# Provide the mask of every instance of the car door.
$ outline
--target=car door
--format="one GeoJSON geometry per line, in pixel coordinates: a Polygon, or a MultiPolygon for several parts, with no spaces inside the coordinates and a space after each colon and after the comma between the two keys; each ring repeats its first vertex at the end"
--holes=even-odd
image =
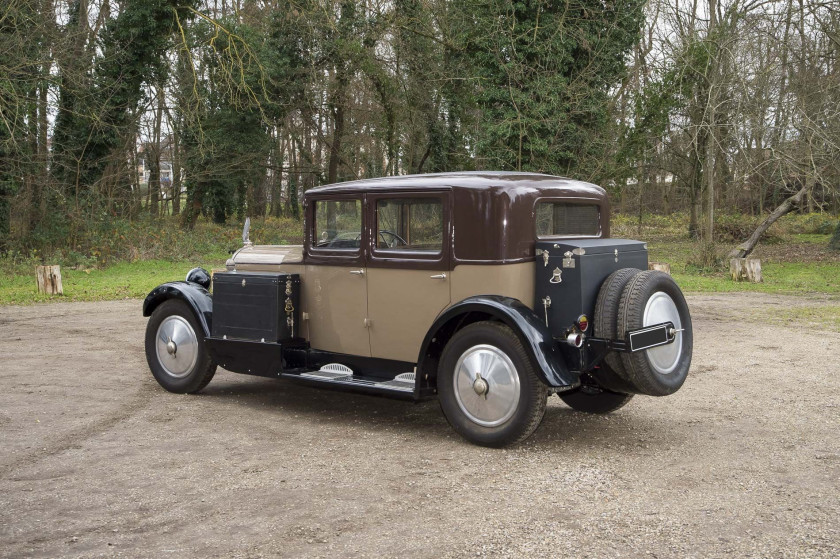
{"type": "Polygon", "coordinates": [[[366,201],[368,208],[367,214],[370,225],[369,250],[367,273],[369,331],[372,357],[416,363],[422,341],[435,319],[450,303],[450,282],[449,273],[451,228],[450,223],[450,193],[445,191],[435,192],[424,191],[393,194],[369,194],[366,201]]]}
{"type": "Polygon", "coordinates": [[[328,198],[312,200],[307,207],[309,227],[306,260],[306,282],[303,293],[309,317],[308,323],[310,346],[314,349],[331,352],[370,357],[370,344],[367,326],[367,281],[365,263],[365,256],[367,244],[362,195],[333,195],[328,198]]]}

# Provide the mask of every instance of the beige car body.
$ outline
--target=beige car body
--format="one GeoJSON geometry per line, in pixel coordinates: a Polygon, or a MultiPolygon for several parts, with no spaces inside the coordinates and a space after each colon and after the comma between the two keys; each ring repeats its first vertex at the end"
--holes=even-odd
{"type": "Polygon", "coordinates": [[[534,296],[534,263],[520,263],[496,265],[460,265],[450,272],[431,270],[408,270],[389,268],[360,268],[341,266],[303,264],[303,246],[250,245],[242,248],[226,263],[229,271],[289,273],[300,275],[303,325],[301,335],[309,341],[312,348],[331,352],[411,362],[416,362],[424,336],[434,322],[451,304],[475,295],[492,294],[508,296],[522,301],[531,306],[534,296]],[[364,274],[351,274],[364,269],[364,274]]]}

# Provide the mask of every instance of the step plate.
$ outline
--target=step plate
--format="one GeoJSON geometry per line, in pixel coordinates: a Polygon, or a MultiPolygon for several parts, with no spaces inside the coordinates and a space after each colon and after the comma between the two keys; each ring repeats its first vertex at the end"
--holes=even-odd
{"type": "Polygon", "coordinates": [[[345,379],[352,378],[352,373],[337,372],[329,371],[320,370],[316,371],[306,372],[300,374],[302,377],[325,380],[345,379]]]}
{"type": "Polygon", "coordinates": [[[355,388],[365,392],[399,393],[405,395],[414,394],[415,383],[401,379],[385,380],[378,380],[370,377],[364,378],[357,377],[349,374],[318,370],[295,373],[283,373],[281,377],[286,378],[305,380],[320,385],[328,385],[350,389],[351,390],[355,388]]]}

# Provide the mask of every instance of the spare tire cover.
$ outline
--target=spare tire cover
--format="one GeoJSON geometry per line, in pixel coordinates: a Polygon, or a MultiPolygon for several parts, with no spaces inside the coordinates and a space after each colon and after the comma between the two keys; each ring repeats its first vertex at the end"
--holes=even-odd
{"type": "Polygon", "coordinates": [[[652,270],[638,273],[625,286],[618,306],[617,331],[623,335],[628,331],[665,322],[672,322],[678,331],[672,343],[633,353],[622,353],[621,358],[627,378],[640,393],[656,396],[668,395],[677,391],[685,381],[691,364],[693,341],[692,325],[688,306],[680,289],[668,274],[652,270]]]}

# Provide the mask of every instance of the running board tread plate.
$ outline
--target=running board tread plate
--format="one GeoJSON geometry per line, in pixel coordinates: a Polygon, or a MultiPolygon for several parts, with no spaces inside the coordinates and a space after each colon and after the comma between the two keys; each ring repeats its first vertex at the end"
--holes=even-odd
{"type": "Polygon", "coordinates": [[[296,373],[284,373],[280,376],[285,378],[305,380],[310,383],[324,386],[328,385],[350,389],[351,390],[355,388],[365,392],[398,393],[404,395],[414,394],[415,382],[400,379],[382,380],[369,377],[361,378],[350,374],[328,371],[321,369],[296,373]]]}

